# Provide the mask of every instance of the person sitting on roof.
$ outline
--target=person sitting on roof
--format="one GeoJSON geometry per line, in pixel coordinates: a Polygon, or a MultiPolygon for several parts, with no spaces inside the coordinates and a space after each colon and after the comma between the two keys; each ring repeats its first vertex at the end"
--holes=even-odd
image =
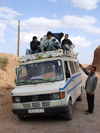
{"type": "Polygon", "coordinates": [[[53,33],[53,37],[55,37],[61,44],[61,40],[64,35],[64,33],[60,32],[62,33],[53,33]]]}
{"type": "Polygon", "coordinates": [[[62,42],[62,49],[69,51],[72,49],[73,45],[70,39],[68,39],[69,35],[67,34],[66,33],[65,38],[62,42]]]}
{"type": "Polygon", "coordinates": [[[61,48],[61,46],[58,40],[54,37],[52,37],[52,32],[48,31],[50,32],[47,32],[47,35],[46,35],[42,38],[41,39],[40,43],[41,41],[41,46],[40,44],[42,51],[51,51],[55,50],[59,48],[61,48]]]}
{"type": "Polygon", "coordinates": [[[38,41],[36,36],[34,36],[32,41],[30,43],[30,49],[27,49],[26,51],[26,55],[33,54],[40,52],[41,52],[41,50],[39,46],[40,46],[40,42],[38,41]]]}

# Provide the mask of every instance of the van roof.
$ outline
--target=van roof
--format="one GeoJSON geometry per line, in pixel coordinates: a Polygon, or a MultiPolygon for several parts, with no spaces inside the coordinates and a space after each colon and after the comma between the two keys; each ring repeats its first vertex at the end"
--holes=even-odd
{"type": "Polygon", "coordinates": [[[77,55],[76,54],[72,54],[68,52],[64,54],[64,51],[61,49],[53,51],[49,51],[45,53],[42,53],[44,52],[33,54],[27,55],[20,57],[20,63],[24,63],[30,61],[39,60],[47,58],[61,57],[63,57],[61,58],[65,57],[77,59],[77,55]]]}

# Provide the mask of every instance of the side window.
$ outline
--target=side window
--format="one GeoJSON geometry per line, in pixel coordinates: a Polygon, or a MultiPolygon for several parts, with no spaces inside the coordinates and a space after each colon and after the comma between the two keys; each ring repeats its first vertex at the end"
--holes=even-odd
{"type": "Polygon", "coordinates": [[[68,68],[68,66],[67,61],[64,62],[65,70],[66,71],[70,70],[68,68]]]}
{"type": "Polygon", "coordinates": [[[76,71],[79,72],[80,72],[80,70],[78,62],[74,62],[75,68],[76,66],[76,71]]]}
{"type": "Polygon", "coordinates": [[[75,70],[74,63],[71,61],[69,61],[69,64],[71,71],[72,74],[75,74],[75,70]]]}
{"type": "Polygon", "coordinates": [[[68,80],[66,79],[71,77],[70,72],[68,68],[68,62],[66,60],[64,63],[65,70],[66,80],[68,80]]]}

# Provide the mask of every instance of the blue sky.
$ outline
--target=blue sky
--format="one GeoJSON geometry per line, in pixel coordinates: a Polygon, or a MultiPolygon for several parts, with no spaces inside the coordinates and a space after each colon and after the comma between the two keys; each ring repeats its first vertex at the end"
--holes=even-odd
{"type": "Polygon", "coordinates": [[[68,33],[69,35],[69,39],[71,39],[73,43],[76,47],[76,50],[79,54],[79,60],[81,63],[88,64],[92,63],[94,50],[97,48],[100,43],[100,19],[99,15],[100,9],[100,0],[93,0],[89,1],[83,0],[8,0],[0,0],[0,53],[13,53],[15,56],[17,53],[17,29],[18,21],[19,19],[21,24],[20,27],[20,56],[21,56],[25,54],[25,50],[30,47],[30,40],[31,42],[33,36],[35,35],[38,37],[38,41],[45,33],[46,35],[47,31],[51,31],[56,33],[63,32],[64,34],[68,33]]]}

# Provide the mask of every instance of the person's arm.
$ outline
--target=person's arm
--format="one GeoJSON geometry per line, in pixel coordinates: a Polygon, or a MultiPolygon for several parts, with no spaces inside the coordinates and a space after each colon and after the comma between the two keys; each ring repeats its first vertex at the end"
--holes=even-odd
{"type": "Polygon", "coordinates": [[[40,45],[40,41],[37,41],[37,45],[40,45]]]}
{"type": "Polygon", "coordinates": [[[44,39],[43,37],[40,41],[40,46],[39,46],[42,52],[43,50],[44,52],[44,39]]]}
{"type": "Polygon", "coordinates": [[[93,82],[92,90],[94,91],[96,89],[98,78],[96,77],[93,82]]]}
{"type": "Polygon", "coordinates": [[[72,41],[70,40],[69,39],[69,44],[72,45],[72,41]]]}
{"type": "Polygon", "coordinates": [[[63,46],[62,49],[65,50],[69,51],[69,49],[67,47],[63,46]]]}
{"type": "Polygon", "coordinates": [[[88,72],[84,67],[83,69],[84,73],[87,75],[91,74],[89,73],[91,72],[88,72]]]}
{"type": "Polygon", "coordinates": [[[98,78],[96,77],[93,82],[92,88],[92,92],[91,90],[90,94],[92,96],[94,91],[96,88],[98,80],[98,78]]]}
{"type": "Polygon", "coordinates": [[[64,40],[63,39],[61,46],[62,48],[64,44],[64,40]]]}
{"type": "Polygon", "coordinates": [[[80,64],[79,65],[87,76],[88,75],[91,73],[89,72],[80,64]]]}
{"type": "Polygon", "coordinates": [[[73,45],[71,41],[71,40],[68,39],[69,49],[71,52],[73,49],[73,45]]]}

